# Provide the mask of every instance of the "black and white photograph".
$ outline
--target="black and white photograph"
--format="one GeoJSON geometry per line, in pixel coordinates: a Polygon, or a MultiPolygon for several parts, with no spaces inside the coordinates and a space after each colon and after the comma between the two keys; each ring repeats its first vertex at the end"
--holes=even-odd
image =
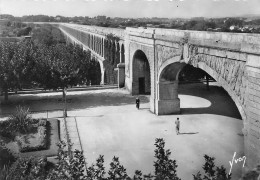
{"type": "Polygon", "coordinates": [[[0,0],[0,180],[260,180],[260,0],[0,0]]]}

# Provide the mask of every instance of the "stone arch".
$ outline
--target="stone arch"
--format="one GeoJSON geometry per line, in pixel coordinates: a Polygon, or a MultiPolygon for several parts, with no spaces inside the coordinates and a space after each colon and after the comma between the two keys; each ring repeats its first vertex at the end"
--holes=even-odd
{"type": "Polygon", "coordinates": [[[100,67],[100,77],[101,75],[100,80],[100,85],[103,85],[105,82],[105,69],[103,61],[98,59],[98,60],[100,67]]]}
{"type": "Polygon", "coordinates": [[[161,70],[159,78],[159,81],[177,81],[178,79],[179,74],[182,69],[186,64],[185,63],[175,62],[176,63],[172,63],[168,65],[164,68],[161,70]]]}
{"type": "Polygon", "coordinates": [[[236,96],[234,95],[233,90],[231,90],[227,82],[215,71],[205,63],[203,62],[199,62],[197,65],[197,67],[201,69],[207,73],[212,77],[218,82],[221,84],[221,85],[229,95],[235,103],[243,120],[247,119],[246,118],[246,116],[245,111],[243,107],[236,96]]]}
{"type": "Polygon", "coordinates": [[[104,38],[101,38],[101,56],[104,57],[104,46],[105,46],[104,42],[104,38]]]}
{"type": "Polygon", "coordinates": [[[116,64],[119,64],[120,62],[120,47],[119,42],[116,42],[116,48],[115,52],[116,50],[115,54],[115,58],[116,64]]]}
{"type": "MultiPolygon", "coordinates": [[[[187,64],[186,62],[178,60],[177,56],[176,59],[172,59],[164,62],[161,66],[158,72],[158,106],[156,114],[160,115],[161,114],[169,114],[181,112],[180,111],[178,95],[178,77],[180,72],[187,64]],[[167,111],[167,107],[170,107],[169,104],[173,104],[172,105],[171,109],[167,111]],[[162,101],[166,101],[166,100],[169,102],[162,103],[162,101]],[[167,90],[165,89],[171,89],[171,91],[167,90]],[[174,105],[173,101],[176,101],[174,105]],[[176,109],[174,110],[172,108],[176,109]]],[[[235,96],[232,89],[231,89],[226,81],[213,69],[203,62],[200,62],[196,64],[196,67],[194,64],[190,64],[195,67],[199,68],[204,71],[213,78],[219,83],[221,84],[221,85],[235,103],[241,116],[244,121],[246,118],[245,110],[240,102],[239,103],[238,97],[235,96]]]]}
{"type": "Polygon", "coordinates": [[[157,91],[156,110],[156,114],[158,115],[171,114],[175,114],[180,113],[180,100],[178,97],[178,76],[181,70],[186,64],[184,63],[176,62],[172,62],[172,60],[167,62],[160,68],[159,73],[157,85],[158,89],[157,91]]]}
{"type": "MultiPolygon", "coordinates": [[[[172,64],[176,63],[180,63],[184,64],[183,68],[185,65],[186,64],[182,63],[184,61],[180,61],[180,57],[178,56],[176,56],[163,62],[159,68],[158,72],[158,76],[157,80],[158,78],[158,82],[161,75],[162,75],[162,71],[164,71],[166,67],[172,64]]],[[[181,70],[180,68],[179,73],[181,70]]],[[[178,75],[177,73],[176,75],[178,75]]]]}
{"type": "Polygon", "coordinates": [[[111,48],[110,49],[111,55],[110,59],[111,58],[110,60],[112,65],[115,67],[116,67],[116,43],[112,41],[110,42],[111,44],[111,48]]]}
{"type": "Polygon", "coordinates": [[[104,84],[108,84],[108,77],[107,72],[108,71],[104,70],[104,84]]]}
{"type": "Polygon", "coordinates": [[[136,50],[136,51],[133,56],[132,65],[132,93],[133,95],[142,94],[150,94],[151,92],[151,75],[150,64],[148,59],[144,52],[141,50],[136,50]]]}
{"type": "Polygon", "coordinates": [[[98,60],[98,58],[94,57],[92,59],[93,62],[92,63],[93,68],[91,68],[89,73],[92,78],[91,79],[92,85],[98,85],[102,84],[102,80],[103,82],[102,78],[103,74],[102,76],[102,69],[103,65],[102,61],[98,60]]]}
{"type": "Polygon", "coordinates": [[[121,55],[120,61],[121,63],[125,63],[125,50],[123,42],[120,49],[120,57],[121,55]]]}
{"type": "Polygon", "coordinates": [[[94,38],[93,34],[92,36],[91,34],[91,48],[93,51],[94,38]]]}

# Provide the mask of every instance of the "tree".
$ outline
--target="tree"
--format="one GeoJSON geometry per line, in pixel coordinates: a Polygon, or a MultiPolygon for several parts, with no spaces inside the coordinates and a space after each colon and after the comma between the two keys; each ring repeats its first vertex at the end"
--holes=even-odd
{"type": "MultiPolygon", "coordinates": [[[[11,166],[5,166],[5,169],[0,169],[0,178],[8,180],[35,180],[33,179],[42,180],[50,180],[54,179],[59,180],[126,180],[181,180],[177,177],[176,170],[177,166],[175,160],[170,159],[170,150],[165,150],[165,141],[161,138],[157,138],[155,141],[155,157],[156,159],[154,163],[155,170],[155,174],[142,175],[142,171],[136,170],[133,179],[129,177],[124,166],[119,161],[119,157],[113,157],[107,177],[104,165],[104,156],[100,155],[97,159],[95,164],[92,164],[85,169],[86,162],[82,151],[75,150],[74,152],[68,151],[66,143],[62,141],[57,144],[59,148],[58,151],[58,162],[54,165],[48,163],[46,158],[43,157],[39,158],[20,158],[14,162],[11,166]]],[[[199,172],[195,175],[193,175],[194,180],[230,180],[232,175],[227,175],[226,170],[223,166],[216,167],[214,163],[214,158],[204,155],[205,163],[203,166],[203,170],[205,171],[204,176],[199,172]]],[[[249,173],[246,177],[257,177],[256,174],[249,173]]]]}
{"type": "Polygon", "coordinates": [[[123,165],[120,164],[119,159],[119,158],[114,156],[111,163],[110,164],[110,168],[108,172],[109,178],[108,176],[107,180],[123,180],[121,179],[125,180],[129,179],[131,180],[131,178],[127,175],[126,170],[123,165]]]}
{"type": "Polygon", "coordinates": [[[204,155],[205,160],[205,164],[203,165],[204,175],[202,179],[202,175],[199,171],[196,175],[193,175],[194,180],[231,180],[231,174],[227,174],[226,169],[222,166],[219,167],[214,165],[216,164],[214,162],[215,158],[213,157],[209,157],[208,155],[204,155]]]}
{"type": "Polygon", "coordinates": [[[26,27],[18,31],[17,35],[18,37],[22,36],[26,36],[30,34],[29,33],[33,30],[32,29],[31,27],[26,27]]]}
{"type": "Polygon", "coordinates": [[[7,102],[8,98],[8,89],[10,88],[11,84],[11,80],[13,77],[13,64],[11,61],[11,60],[15,54],[16,44],[12,44],[8,42],[6,42],[0,41],[0,85],[1,85],[5,95],[5,99],[7,102]]]}
{"type": "Polygon", "coordinates": [[[101,78],[100,67],[98,62],[94,60],[91,60],[91,55],[89,51],[84,51],[82,47],[78,45],[74,45],[70,44],[66,45],[63,37],[58,29],[48,26],[36,30],[31,41],[26,40],[19,43],[10,43],[0,42],[0,49],[1,54],[0,57],[0,80],[2,88],[5,92],[5,99],[8,100],[8,89],[21,89],[26,85],[32,86],[34,84],[45,88],[46,89],[53,89],[55,90],[59,88],[63,89],[63,98],[65,95],[64,90],[69,86],[73,86],[79,84],[85,84],[89,79],[95,84],[99,84],[101,78]]]}
{"type": "Polygon", "coordinates": [[[0,83],[5,93],[5,100],[8,100],[8,90],[11,89],[21,89],[23,85],[27,84],[31,84],[33,74],[32,74],[34,66],[34,61],[33,56],[34,52],[33,48],[33,44],[32,44],[26,40],[19,43],[0,42],[0,83]]]}
{"type": "Polygon", "coordinates": [[[171,153],[169,149],[167,150],[164,149],[165,145],[165,141],[161,138],[156,138],[155,143],[156,148],[154,152],[155,152],[155,156],[156,160],[154,163],[155,171],[155,180],[179,180],[181,179],[177,177],[176,171],[177,167],[176,160],[174,160],[170,159],[170,157],[171,153]]]}
{"type": "Polygon", "coordinates": [[[58,153],[58,162],[55,166],[50,172],[47,176],[47,179],[66,180],[75,180],[86,179],[85,175],[84,174],[85,164],[85,160],[82,151],[75,150],[72,154],[65,150],[66,146],[66,143],[62,141],[61,142],[57,144],[59,148],[58,153]]]}

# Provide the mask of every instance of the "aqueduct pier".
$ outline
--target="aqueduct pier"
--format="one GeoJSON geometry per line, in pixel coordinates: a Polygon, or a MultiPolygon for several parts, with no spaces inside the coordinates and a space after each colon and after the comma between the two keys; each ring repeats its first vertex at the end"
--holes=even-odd
{"type": "Polygon", "coordinates": [[[100,27],[69,24],[61,23],[59,27],[69,42],[80,44],[85,50],[90,50],[92,54],[100,63],[102,74],[102,83],[104,83],[106,74],[106,49],[114,52],[112,58],[116,58],[117,67],[111,70],[116,72],[119,87],[125,86],[131,94],[135,95],[145,93],[150,93],[150,110],[157,115],[180,113],[180,101],[178,97],[178,77],[181,70],[187,63],[203,70],[215,79],[228,93],[235,103],[240,113],[243,120],[243,126],[245,156],[247,157],[246,166],[250,169],[260,163],[260,35],[254,34],[245,34],[214,32],[192,31],[161,29],[154,29],[126,28],[126,30],[100,27]],[[106,39],[106,34],[113,34],[119,38],[119,41],[112,44],[106,39]]]}

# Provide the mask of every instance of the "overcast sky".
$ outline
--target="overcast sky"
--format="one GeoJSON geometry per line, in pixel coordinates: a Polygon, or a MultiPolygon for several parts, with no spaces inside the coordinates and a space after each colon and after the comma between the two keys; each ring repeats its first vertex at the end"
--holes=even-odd
{"type": "Polygon", "coordinates": [[[99,15],[104,15],[112,17],[188,17],[212,17],[235,16],[247,14],[260,14],[260,0],[0,0],[0,14],[11,14],[15,16],[32,15],[36,15],[41,14],[54,16],[58,15],[69,16],[89,16],[91,17],[99,15]]]}

